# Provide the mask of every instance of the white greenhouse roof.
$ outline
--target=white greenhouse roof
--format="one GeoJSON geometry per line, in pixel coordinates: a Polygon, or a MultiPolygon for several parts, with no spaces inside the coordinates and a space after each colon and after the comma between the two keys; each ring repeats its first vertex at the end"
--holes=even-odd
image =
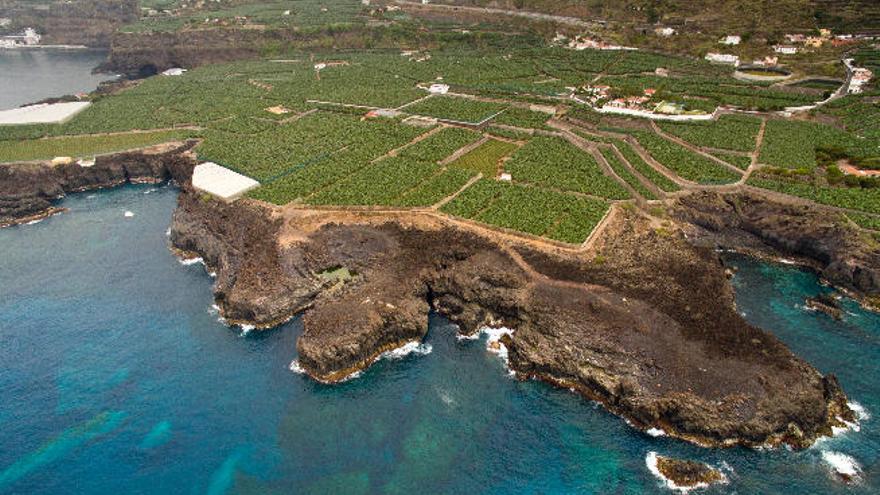
{"type": "Polygon", "coordinates": [[[248,191],[252,190],[260,185],[257,181],[212,162],[206,162],[196,166],[193,173],[192,180],[193,187],[198,190],[209,193],[226,201],[230,201],[236,199],[248,191]]]}
{"type": "Polygon", "coordinates": [[[14,109],[0,111],[0,125],[36,124],[47,123],[58,123],[66,121],[89,106],[90,102],[64,102],[66,103],[44,104],[32,105],[14,109]]]}

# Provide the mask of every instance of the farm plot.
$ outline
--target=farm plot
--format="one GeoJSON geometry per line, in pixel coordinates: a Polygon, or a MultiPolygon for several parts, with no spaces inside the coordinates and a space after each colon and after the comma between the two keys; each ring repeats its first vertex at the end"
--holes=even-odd
{"type": "Polygon", "coordinates": [[[633,135],[653,158],[683,178],[701,184],[724,184],[734,182],[740,179],[740,175],[725,167],[703,156],[697,154],[678,144],[663,138],[651,132],[643,131],[632,131],[633,135]]]}
{"type": "Polygon", "coordinates": [[[630,144],[622,140],[615,143],[615,145],[621,153],[637,172],[654,184],[659,188],[665,192],[674,192],[680,190],[680,187],[673,181],[658,171],[646,162],[630,144]]]}
{"type": "Polygon", "coordinates": [[[443,207],[441,211],[454,215],[505,228],[569,243],[581,243],[586,239],[610,207],[606,202],[548,190],[541,188],[500,182],[487,179],[482,179],[464,191],[451,202],[443,207]]]}
{"type": "Polygon", "coordinates": [[[510,172],[516,182],[524,182],[556,189],[582,193],[608,199],[626,199],[630,197],[626,189],[610,177],[604,175],[594,157],[584,152],[561,138],[540,136],[534,138],[516,152],[505,165],[505,170],[510,172]]]}
{"type": "Polygon", "coordinates": [[[421,131],[407,126],[377,121],[362,121],[354,117],[324,112],[317,112],[289,124],[280,125],[269,131],[246,138],[221,131],[210,130],[205,132],[205,140],[197,150],[201,158],[219,163],[245,175],[252,177],[261,182],[269,182],[285,174],[325,158],[344,147],[365,148],[374,151],[377,157],[384,150],[391,149],[412,139],[421,131]]]}
{"type": "Polygon", "coordinates": [[[855,157],[877,157],[880,153],[877,144],[870,139],[860,139],[854,135],[830,126],[811,122],[787,120],[770,120],[767,124],[763,144],[760,152],[759,163],[792,169],[813,170],[816,166],[816,151],[821,148],[841,150],[855,157]]]}
{"type": "Polygon", "coordinates": [[[608,147],[601,147],[600,151],[614,172],[631,186],[639,194],[647,200],[652,200],[657,199],[655,194],[649,189],[633,174],[629,170],[616,154],[612,148],[608,147]]]}
{"type": "Polygon", "coordinates": [[[756,145],[756,140],[761,124],[761,120],[753,117],[738,115],[723,115],[717,121],[685,123],[669,122],[658,123],[662,130],[697,146],[739,151],[753,151],[756,145]]]}
{"type": "Polygon", "coordinates": [[[511,154],[517,149],[517,145],[503,141],[491,139],[449,164],[450,168],[472,171],[478,173],[482,173],[485,178],[494,178],[498,174],[499,163],[501,159],[511,154]]]}
{"type": "Polygon", "coordinates": [[[750,167],[752,159],[751,156],[729,153],[718,150],[710,152],[710,154],[729,164],[733,165],[741,170],[746,170],[750,167]]]}
{"type": "Polygon", "coordinates": [[[190,138],[195,136],[196,132],[180,130],[182,131],[167,131],[88,136],[76,136],[16,141],[0,141],[0,162],[29,161],[34,160],[49,159],[60,156],[66,156],[79,158],[145,147],[162,143],[190,138]]]}
{"type": "Polygon", "coordinates": [[[385,158],[362,168],[341,180],[307,198],[308,203],[324,205],[395,206],[429,206],[452,194],[465,185],[477,173],[458,169],[447,169],[439,165],[438,161],[479,138],[479,134],[456,128],[447,128],[401,150],[397,156],[385,158]]]}
{"type": "Polygon", "coordinates": [[[545,124],[551,116],[545,113],[515,107],[511,107],[493,119],[492,124],[500,124],[529,129],[552,129],[545,124]]]}
{"type": "Polygon", "coordinates": [[[452,96],[434,96],[405,108],[406,113],[428,116],[450,121],[475,124],[480,123],[505,110],[508,106],[500,104],[452,96]]]}
{"type": "Polygon", "coordinates": [[[771,178],[756,176],[749,179],[748,184],[758,187],[808,199],[826,205],[855,210],[876,214],[880,214],[880,194],[876,188],[856,188],[824,186],[800,181],[771,178]]]}

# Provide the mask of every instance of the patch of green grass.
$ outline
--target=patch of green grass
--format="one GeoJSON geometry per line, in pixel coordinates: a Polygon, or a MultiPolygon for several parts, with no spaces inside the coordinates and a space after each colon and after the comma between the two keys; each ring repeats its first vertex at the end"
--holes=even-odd
{"type": "Polygon", "coordinates": [[[182,140],[196,136],[196,131],[159,131],[155,132],[130,133],[100,136],[75,136],[15,141],[0,141],[0,162],[28,161],[49,159],[61,156],[81,158],[146,147],[167,142],[182,140]]]}

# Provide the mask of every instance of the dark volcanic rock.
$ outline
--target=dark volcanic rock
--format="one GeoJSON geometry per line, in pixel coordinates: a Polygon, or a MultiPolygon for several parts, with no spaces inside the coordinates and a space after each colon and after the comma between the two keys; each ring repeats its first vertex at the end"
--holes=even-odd
{"type": "Polygon", "coordinates": [[[657,455],[656,458],[656,465],[657,469],[663,477],[672,482],[678,487],[687,488],[710,485],[716,483],[722,482],[726,479],[721,472],[703,463],[687,460],[681,460],[657,455]]]}
{"type": "Polygon", "coordinates": [[[194,159],[186,153],[195,143],[190,142],[173,146],[163,145],[138,151],[99,156],[92,167],[82,167],[74,163],[55,166],[43,163],[0,164],[0,226],[12,225],[51,214],[59,210],[52,204],[67,193],[115,186],[127,183],[156,183],[171,179],[181,183],[189,182],[195,163],[194,159]]]}
{"type": "Polygon", "coordinates": [[[880,296],[880,247],[875,243],[865,242],[864,235],[847,224],[840,214],[832,213],[825,209],[800,203],[786,203],[757,192],[743,192],[724,194],[701,192],[682,197],[674,209],[675,216],[700,228],[695,240],[710,243],[726,248],[746,248],[805,259],[815,266],[821,276],[836,285],[869,297],[880,296]]]}
{"type": "Polygon", "coordinates": [[[816,296],[807,298],[805,301],[806,306],[814,310],[822,312],[837,320],[842,320],[843,312],[838,301],[832,296],[824,293],[816,296]]]}
{"type": "Polygon", "coordinates": [[[177,248],[199,253],[218,274],[216,292],[225,316],[265,327],[307,307],[297,345],[300,366],[314,378],[331,383],[369,365],[382,352],[425,336],[429,303],[457,324],[466,335],[487,324],[502,324],[516,330],[504,339],[511,366],[521,378],[537,378],[581,392],[642,428],[659,427],[671,434],[706,446],[785,444],[804,448],[840,422],[835,418],[854,419],[834,376],[824,377],[771,335],[745,322],[735,311],[733,295],[718,255],[709,247],[695,247],[678,231],[656,231],[634,214],[622,220],[616,230],[605,235],[602,258],[588,259],[584,253],[540,250],[523,246],[515,250],[490,238],[426,216],[371,218],[348,213],[301,210],[274,210],[246,200],[229,205],[184,192],[172,228],[172,241],[177,248]],[[356,275],[346,281],[332,281],[324,276],[342,266],[356,275]]]}

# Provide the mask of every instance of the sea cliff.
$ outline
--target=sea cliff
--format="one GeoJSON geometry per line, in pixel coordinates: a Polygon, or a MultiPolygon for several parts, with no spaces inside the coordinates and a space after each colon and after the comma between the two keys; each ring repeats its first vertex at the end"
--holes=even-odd
{"type": "Polygon", "coordinates": [[[184,143],[169,143],[140,150],[98,156],[93,165],[86,167],[73,163],[58,165],[42,162],[0,164],[0,227],[29,222],[62,211],[55,203],[67,193],[118,186],[127,183],[159,183],[170,179],[182,184],[190,179],[196,160],[187,152],[196,144],[192,141],[184,143]]]}
{"type": "Polygon", "coordinates": [[[801,449],[854,417],[834,376],[823,376],[769,333],[750,325],[737,313],[726,267],[714,246],[694,241],[688,233],[695,225],[671,217],[658,226],[657,220],[623,208],[590,250],[564,249],[502,235],[437,214],[324,211],[292,206],[277,208],[246,199],[230,205],[184,190],[172,223],[171,240],[176,248],[201,255],[217,277],[215,291],[222,314],[234,322],[268,328],[302,311],[304,330],[297,342],[298,366],[319,382],[336,382],[370,365],[381,352],[424,338],[432,308],[459,325],[459,332],[467,336],[489,325],[514,329],[500,340],[509,357],[509,365],[520,379],[534,378],[567,388],[599,402],[641,429],[654,428],[704,446],[755,446],[785,444],[801,449]]]}

